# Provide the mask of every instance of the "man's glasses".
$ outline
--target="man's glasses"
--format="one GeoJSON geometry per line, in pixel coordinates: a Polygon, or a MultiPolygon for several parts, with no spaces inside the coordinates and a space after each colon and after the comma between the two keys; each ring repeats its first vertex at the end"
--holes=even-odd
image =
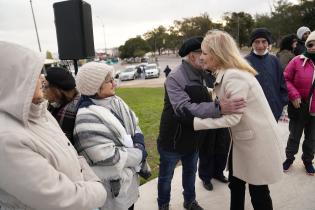
{"type": "Polygon", "coordinates": [[[308,43],[306,47],[308,48],[312,48],[314,45],[314,43],[309,43],[309,45],[308,43]]]}

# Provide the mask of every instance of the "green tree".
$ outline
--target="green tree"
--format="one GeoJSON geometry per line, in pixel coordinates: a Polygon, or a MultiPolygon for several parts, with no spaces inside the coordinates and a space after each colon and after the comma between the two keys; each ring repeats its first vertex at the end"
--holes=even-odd
{"type": "Polygon", "coordinates": [[[315,12],[315,1],[313,0],[302,0],[300,5],[297,8],[300,15],[301,21],[299,27],[303,25],[310,27],[313,31],[315,28],[315,20],[314,16],[315,12]]]}
{"type": "Polygon", "coordinates": [[[256,27],[265,27],[269,29],[272,34],[274,40],[279,43],[280,39],[285,35],[294,33],[295,35],[297,29],[302,26],[305,25],[311,28],[315,28],[315,20],[314,16],[315,8],[315,1],[301,0],[299,4],[294,5],[286,0],[279,0],[273,5],[274,7],[273,12],[269,15],[256,15],[256,27]]]}
{"type": "Polygon", "coordinates": [[[199,16],[188,18],[184,18],[182,21],[176,20],[174,22],[175,27],[178,28],[179,33],[182,37],[184,39],[191,38],[189,37],[196,36],[204,36],[209,30],[214,28],[214,24],[212,23],[208,14],[206,13],[204,13],[199,16]]]}
{"type": "Polygon", "coordinates": [[[226,22],[224,29],[225,30],[232,35],[239,45],[241,47],[248,44],[249,42],[249,38],[250,34],[254,27],[254,20],[250,14],[242,12],[238,13],[235,12],[231,13],[225,13],[224,19],[226,22]]]}
{"type": "Polygon", "coordinates": [[[120,53],[120,57],[122,58],[137,57],[142,57],[147,52],[149,52],[150,48],[148,44],[145,40],[140,37],[142,36],[137,36],[136,38],[132,38],[126,41],[124,45],[120,46],[118,49],[120,53]]]}
{"type": "Polygon", "coordinates": [[[173,51],[174,54],[175,52],[181,45],[182,36],[180,34],[178,29],[173,26],[171,26],[167,31],[166,41],[165,44],[165,48],[173,51]]]}
{"type": "Polygon", "coordinates": [[[145,39],[151,48],[151,49],[155,54],[156,50],[157,50],[159,54],[160,55],[162,51],[165,47],[166,42],[168,34],[166,32],[166,28],[163,26],[159,26],[159,27],[145,33],[144,36],[145,39]]]}

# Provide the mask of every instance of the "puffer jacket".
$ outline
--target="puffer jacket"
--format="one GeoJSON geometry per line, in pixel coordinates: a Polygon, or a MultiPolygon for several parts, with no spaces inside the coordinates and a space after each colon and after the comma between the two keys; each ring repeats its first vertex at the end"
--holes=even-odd
{"type": "Polygon", "coordinates": [[[89,210],[97,208],[103,205],[107,195],[104,186],[93,172],[84,159],[79,159],[75,150],[60,128],[57,122],[47,110],[47,102],[43,102],[38,104],[33,104],[32,100],[40,73],[44,63],[44,59],[38,54],[30,50],[14,44],[0,41],[0,63],[1,67],[0,88],[0,197],[0,203],[1,209],[30,210],[30,209],[51,210],[61,209],[66,210],[89,210]]]}
{"type": "MultiPolygon", "coordinates": [[[[284,76],[286,81],[286,83],[288,90],[289,100],[292,101],[298,98],[300,98],[304,100],[305,101],[308,97],[311,86],[314,79],[314,73],[315,67],[313,62],[308,58],[303,55],[299,55],[290,61],[286,68],[284,72],[284,76]]],[[[310,108],[310,113],[315,113],[315,96],[314,98],[315,90],[311,99],[310,108]]]]}

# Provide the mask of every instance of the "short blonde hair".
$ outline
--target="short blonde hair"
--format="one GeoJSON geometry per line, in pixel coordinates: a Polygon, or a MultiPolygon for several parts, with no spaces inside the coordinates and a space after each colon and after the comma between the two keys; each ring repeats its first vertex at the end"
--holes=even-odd
{"type": "Polygon", "coordinates": [[[219,68],[223,69],[227,69],[234,68],[241,70],[246,71],[254,75],[258,74],[255,69],[251,67],[249,63],[244,59],[239,50],[236,43],[232,37],[226,32],[219,30],[211,30],[207,32],[207,33],[202,43],[202,48],[207,50],[211,55],[213,55],[218,62],[219,68]]]}

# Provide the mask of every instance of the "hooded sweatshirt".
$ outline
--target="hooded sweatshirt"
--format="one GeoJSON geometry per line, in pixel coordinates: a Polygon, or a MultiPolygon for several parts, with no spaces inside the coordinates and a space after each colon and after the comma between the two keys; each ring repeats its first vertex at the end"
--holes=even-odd
{"type": "Polygon", "coordinates": [[[83,158],[79,158],[75,150],[60,128],[57,122],[47,110],[47,101],[37,104],[33,104],[32,101],[38,77],[43,66],[44,60],[40,55],[30,50],[14,44],[0,41],[0,60],[1,66],[0,89],[0,182],[0,203],[1,209],[52,209],[85,210],[97,208],[103,205],[107,195],[104,187],[97,177],[88,166],[86,162],[83,158]]]}

